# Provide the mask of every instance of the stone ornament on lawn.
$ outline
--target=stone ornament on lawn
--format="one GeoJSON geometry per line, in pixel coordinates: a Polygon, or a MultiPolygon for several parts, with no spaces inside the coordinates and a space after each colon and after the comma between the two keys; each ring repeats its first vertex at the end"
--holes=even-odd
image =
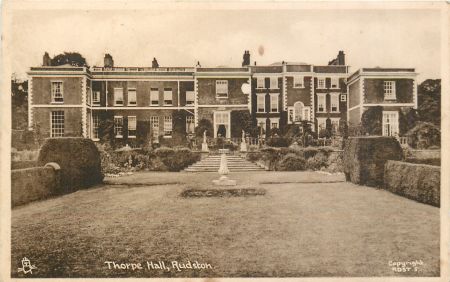
{"type": "Polygon", "coordinates": [[[235,186],[236,184],[236,180],[231,180],[226,176],[229,172],[229,170],[227,164],[227,159],[226,155],[227,149],[223,149],[219,150],[221,153],[221,157],[220,166],[218,172],[221,175],[219,179],[215,180],[213,180],[214,185],[225,186],[235,186]]]}

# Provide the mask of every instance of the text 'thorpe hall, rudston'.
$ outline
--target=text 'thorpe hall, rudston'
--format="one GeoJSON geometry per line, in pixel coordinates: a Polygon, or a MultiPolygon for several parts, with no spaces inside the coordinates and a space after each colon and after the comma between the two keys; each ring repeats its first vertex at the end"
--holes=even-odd
{"type": "Polygon", "coordinates": [[[284,129],[287,125],[305,120],[312,122],[314,131],[318,132],[329,124],[335,134],[339,134],[339,126],[360,124],[363,112],[374,106],[382,107],[382,135],[399,135],[399,112],[417,107],[417,87],[415,70],[411,68],[362,68],[350,75],[343,50],[326,65],[315,65],[304,63],[281,62],[268,65],[250,65],[250,53],[245,50],[242,67],[203,67],[198,64],[194,67],[160,67],[156,64],[151,67],[117,67],[109,54],[105,54],[103,67],[50,66],[48,54],[44,56],[43,66],[31,68],[29,72],[29,126],[31,130],[39,124],[39,133],[46,137],[81,136],[98,140],[102,113],[108,112],[114,119],[114,138],[133,139],[140,135],[138,123],[147,123],[155,140],[172,137],[175,112],[183,111],[186,134],[192,133],[202,119],[210,120],[213,128],[213,137],[221,136],[228,138],[241,136],[241,125],[233,123],[232,115],[244,111],[249,113],[260,138],[273,128],[284,129]]]}

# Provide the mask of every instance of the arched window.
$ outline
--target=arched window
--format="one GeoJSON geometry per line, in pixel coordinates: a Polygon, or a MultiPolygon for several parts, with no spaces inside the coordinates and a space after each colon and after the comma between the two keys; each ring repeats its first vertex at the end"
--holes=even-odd
{"type": "Polygon", "coordinates": [[[297,122],[302,120],[304,105],[302,102],[296,102],[294,105],[294,121],[297,122]]]}

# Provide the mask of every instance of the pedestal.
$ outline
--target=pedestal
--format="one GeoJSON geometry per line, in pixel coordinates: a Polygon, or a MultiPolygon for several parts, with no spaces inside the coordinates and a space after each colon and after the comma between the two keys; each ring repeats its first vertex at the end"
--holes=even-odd
{"type": "Polygon", "coordinates": [[[240,147],[240,151],[243,152],[247,152],[247,146],[245,142],[241,142],[240,147]]]}
{"type": "Polygon", "coordinates": [[[236,180],[227,179],[229,178],[223,174],[219,179],[215,180],[213,180],[213,182],[215,185],[224,186],[235,186],[236,184],[236,180]]]}
{"type": "Polygon", "coordinates": [[[202,151],[204,152],[208,152],[209,151],[208,146],[208,144],[206,143],[202,143],[202,151]]]}

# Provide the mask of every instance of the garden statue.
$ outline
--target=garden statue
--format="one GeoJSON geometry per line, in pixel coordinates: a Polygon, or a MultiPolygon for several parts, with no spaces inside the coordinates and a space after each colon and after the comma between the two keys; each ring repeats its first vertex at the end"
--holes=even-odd
{"type": "Polygon", "coordinates": [[[240,146],[240,151],[242,152],[246,152],[247,150],[247,145],[245,141],[245,132],[246,131],[242,130],[242,140],[240,146]]]}
{"type": "Polygon", "coordinates": [[[206,129],[203,133],[203,137],[202,150],[203,152],[207,152],[209,151],[207,142],[206,131],[207,131],[206,129]]]}
{"type": "Polygon", "coordinates": [[[218,150],[221,152],[220,166],[218,172],[221,175],[219,179],[215,180],[213,180],[214,185],[225,186],[235,186],[236,184],[236,180],[231,180],[226,176],[229,172],[229,170],[227,164],[227,160],[226,151],[228,151],[228,149],[227,149],[218,150]]]}

